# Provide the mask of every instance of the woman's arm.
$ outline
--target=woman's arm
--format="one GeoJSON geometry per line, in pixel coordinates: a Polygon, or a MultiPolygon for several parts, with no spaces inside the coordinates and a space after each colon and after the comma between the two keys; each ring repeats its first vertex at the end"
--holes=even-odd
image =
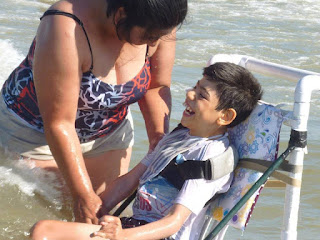
{"type": "Polygon", "coordinates": [[[169,123],[171,107],[171,94],[170,90],[172,67],[173,69],[175,54],[175,29],[168,40],[166,36],[161,39],[159,43],[156,51],[151,58],[151,85],[145,96],[138,102],[145,121],[148,136],[150,145],[148,149],[153,149],[164,134],[169,131],[169,123]]]}
{"type": "Polygon", "coordinates": [[[102,226],[100,231],[93,233],[94,236],[99,236],[106,239],[115,240],[156,240],[165,238],[170,236],[179,231],[183,224],[187,219],[191,213],[189,209],[184,206],[179,204],[175,204],[169,214],[165,217],[157,221],[141,226],[133,228],[122,229],[120,219],[112,216],[105,216],[99,221],[102,226]]]}
{"type": "Polygon", "coordinates": [[[130,171],[126,174],[119,177],[111,183],[105,192],[100,195],[104,203],[103,205],[102,214],[108,214],[119,202],[123,200],[127,197],[137,188],[139,183],[139,179],[146,170],[147,168],[144,164],[140,163],[137,165],[130,171]]]}
{"type": "Polygon", "coordinates": [[[75,208],[76,220],[84,221],[88,223],[97,223],[96,214],[102,204],[101,200],[95,193],[92,187],[91,182],[86,169],[79,142],[75,129],[75,121],[82,73],[85,63],[90,63],[90,57],[83,56],[91,56],[82,30],[73,19],[62,16],[49,16],[42,19],[37,35],[34,63],[34,79],[40,111],[42,117],[44,122],[44,131],[48,144],[62,174],[70,189],[73,196],[75,208]]]}

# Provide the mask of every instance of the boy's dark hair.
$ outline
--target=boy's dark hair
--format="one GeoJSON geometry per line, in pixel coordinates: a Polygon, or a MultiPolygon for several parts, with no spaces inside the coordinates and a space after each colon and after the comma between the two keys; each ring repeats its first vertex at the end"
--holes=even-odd
{"type": "Polygon", "coordinates": [[[204,67],[203,75],[207,77],[207,79],[215,84],[215,89],[219,102],[216,110],[225,110],[231,108],[235,109],[237,115],[233,122],[226,127],[233,127],[237,125],[243,121],[249,116],[259,100],[261,99],[263,92],[259,83],[255,77],[246,69],[238,65],[232,63],[222,62],[218,62],[205,68],[204,67]]]}
{"type": "Polygon", "coordinates": [[[116,29],[119,39],[124,39],[130,43],[130,34],[131,30],[134,26],[138,26],[146,29],[146,32],[151,33],[158,30],[166,30],[171,28],[176,27],[182,24],[186,17],[188,8],[187,4],[187,0],[107,0],[107,13],[106,11],[108,17],[112,16],[120,7],[123,7],[127,17],[120,21],[116,25],[116,29]]]}

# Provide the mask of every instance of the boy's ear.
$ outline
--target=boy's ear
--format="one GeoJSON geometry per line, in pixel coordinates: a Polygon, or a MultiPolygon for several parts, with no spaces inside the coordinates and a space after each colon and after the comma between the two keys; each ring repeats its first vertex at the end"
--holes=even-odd
{"type": "Polygon", "coordinates": [[[123,7],[120,7],[116,12],[114,16],[114,23],[117,25],[118,22],[122,19],[126,17],[126,15],[125,11],[123,7]]]}
{"type": "Polygon", "coordinates": [[[229,125],[232,121],[236,118],[237,114],[235,110],[236,109],[230,108],[226,110],[222,110],[220,118],[218,120],[218,124],[222,125],[223,126],[229,125]]]}

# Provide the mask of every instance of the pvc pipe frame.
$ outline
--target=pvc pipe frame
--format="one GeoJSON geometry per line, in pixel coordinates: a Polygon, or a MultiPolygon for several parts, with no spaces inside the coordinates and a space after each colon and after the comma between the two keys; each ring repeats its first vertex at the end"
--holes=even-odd
{"type": "Polygon", "coordinates": [[[294,147],[289,146],[284,153],[282,153],[280,157],[273,162],[272,164],[263,174],[253,185],[249,190],[239,201],[224,217],[220,222],[214,229],[205,239],[205,240],[209,240],[214,238],[219,232],[231,219],[241,208],[258,189],[263,185],[274,171],[280,166],[283,161],[289,154],[294,148],[294,147]]]}
{"type": "MultiPolygon", "coordinates": [[[[230,54],[232,55],[224,54],[216,54],[209,60],[207,65],[210,65],[216,62],[231,62],[246,68],[251,71],[265,75],[286,79],[297,83],[295,91],[293,113],[293,118],[291,122],[291,129],[298,131],[307,131],[307,124],[309,116],[311,96],[312,92],[316,90],[320,90],[320,74],[315,72],[307,71],[257,59],[249,56],[230,54]]],[[[283,225],[281,233],[281,240],[293,240],[297,239],[297,233],[298,213],[300,201],[300,188],[288,185],[286,187],[284,211],[283,218],[283,225]]],[[[303,165],[304,155],[304,149],[300,148],[295,148],[290,156],[289,163],[296,165],[303,165]]],[[[290,177],[300,180],[302,179],[302,173],[290,173],[290,177]]]]}
{"type": "Polygon", "coordinates": [[[291,67],[262,60],[252,57],[244,55],[230,54],[218,54],[211,57],[207,64],[208,66],[216,62],[230,62],[241,66],[251,71],[265,75],[270,76],[277,77],[289,80],[294,82],[298,81],[304,77],[310,75],[316,75],[320,76],[320,73],[313,72],[291,67]]]}
{"type": "MultiPolygon", "coordinates": [[[[320,75],[307,75],[300,80],[296,86],[294,99],[295,101],[293,111],[293,120],[291,123],[291,128],[297,131],[307,131],[307,124],[309,115],[310,107],[311,95],[314,90],[320,90],[320,75]]],[[[297,239],[297,235],[298,213],[300,202],[300,188],[289,185],[286,186],[285,201],[285,205],[283,217],[283,225],[281,233],[281,239],[286,240],[293,240],[297,239]]],[[[289,163],[295,165],[299,165],[303,166],[304,154],[304,149],[300,148],[296,148],[290,156],[289,163]]],[[[298,180],[302,181],[302,173],[290,173],[289,176],[298,180]]]]}

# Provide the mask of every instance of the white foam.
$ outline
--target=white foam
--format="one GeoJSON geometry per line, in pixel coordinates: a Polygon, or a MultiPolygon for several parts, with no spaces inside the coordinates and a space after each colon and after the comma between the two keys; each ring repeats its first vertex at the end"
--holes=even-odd
{"type": "Polygon", "coordinates": [[[15,49],[12,43],[8,40],[2,40],[0,39],[0,82],[1,86],[2,84],[7,78],[14,68],[18,66],[19,63],[23,60],[24,56],[15,49]]]}
{"type": "MultiPolygon", "coordinates": [[[[18,187],[19,191],[20,191],[28,196],[34,196],[36,193],[40,195],[49,202],[53,203],[57,208],[61,208],[63,204],[62,187],[63,187],[61,183],[52,172],[49,172],[37,167],[29,165],[23,160],[9,159],[8,158],[1,163],[0,170],[0,187],[7,185],[14,186],[18,187]]],[[[3,161],[3,159],[0,160],[3,161]]]]}
{"type": "Polygon", "coordinates": [[[31,7],[48,7],[52,4],[56,2],[56,0],[47,0],[50,4],[44,3],[40,1],[34,0],[10,0],[15,3],[12,4],[15,5],[31,7]]]}

